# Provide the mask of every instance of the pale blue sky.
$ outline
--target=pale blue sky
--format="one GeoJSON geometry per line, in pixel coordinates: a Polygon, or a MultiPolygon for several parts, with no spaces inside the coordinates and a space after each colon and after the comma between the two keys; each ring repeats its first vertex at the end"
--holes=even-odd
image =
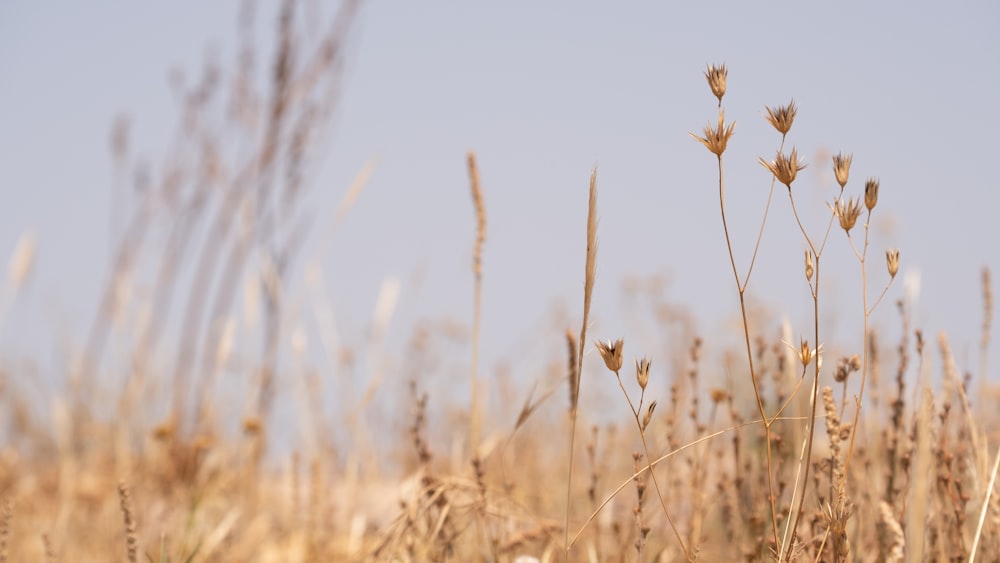
{"type": "MultiPolygon", "coordinates": [[[[756,157],[772,157],[780,137],[760,118],[764,107],[795,100],[801,110],[789,139],[810,164],[795,187],[799,204],[820,219],[833,196],[829,153],[855,153],[849,192],[856,195],[869,175],[882,179],[874,248],[873,286],[884,280],[883,251],[890,245],[902,249],[904,273],[920,272],[919,322],[929,334],[946,329],[969,368],[979,365],[975,351],[981,319],[979,271],[987,263],[999,277],[996,160],[1000,108],[992,101],[1000,87],[1000,4],[993,2],[918,2],[756,3],[372,1],[364,6],[350,48],[344,93],[324,167],[312,186],[318,216],[330,217],[355,172],[372,156],[380,159],[369,186],[322,256],[317,255],[327,224],[321,219],[297,269],[310,260],[321,259],[344,339],[361,342],[383,278],[397,275],[404,282],[393,337],[401,342],[418,318],[450,316],[467,323],[471,316],[471,259],[474,223],[464,152],[477,150],[490,223],[485,253],[484,370],[526,346],[537,362],[516,368],[530,378],[541,375],[543,360],[561,357],[561,331],[550,322],[552,307],[561,303],[576,326],[581,301],[587,180],[592,166],[599,165],[600,251],[592,336],[630,336],[628,354],[658,353],[625,318],[620,290],[623,277],[667,274],[669,299],[690,308],[710,343],[738,307],[719,221],[714,157],[687,135],[715,119],[715,102],[702,76],[706,62],[728,63],[727,118],[738,121],[726,165],[737,258],[746,262],[770,179],[756,157]]],[[[104,278],[109,249],[110,125],[119,112],[131,117],[137,151],[156,164],[171,138],[177,115],[166,84],[169,68],[195,76],[206,53],[215,48],[224,67],[233,69],[237,3],[180,1],[155,5],[118,1],[44,3],[18,0],[0,3],[0,254],[8,256],[20,234],[30,229],[39,237],[39,260],[28,291],[8,306],[0,328],[0,350],[6,363],[35,360],[43,371],[60,371],[60,338],[81,340],[104,278]]],[[[787,313],[805,331],[809,304],[801,270],[802,241],[795,230],[784,190],[779,188],[750,294],[787,313]]],[[[841,232],[834,232],[826,267],[829,310],[840,328],[857,319],[838,305],[854,304],[857,278],[841,232]]],[[[878,324],[896,328],[894,308],[883,307],[878,324]]],[[[261,27],[271,29],[272,5],[261,1],[261,27]]]]}

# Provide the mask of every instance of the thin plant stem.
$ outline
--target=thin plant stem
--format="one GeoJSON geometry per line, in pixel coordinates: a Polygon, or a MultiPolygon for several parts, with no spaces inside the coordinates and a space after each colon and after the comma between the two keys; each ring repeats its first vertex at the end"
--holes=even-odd
{"type": "Polygon", "coordinates": [[[770,501],[772,530],[776,544],[779,537],[777,519],[776,495],[774,494],[773,471],[773,462],[771,448],[771,424],[766,413],[758,384],[754,365],[752,348],[745,296],[746,284],[749,280],[749,271],[745,283],[741,283],[735,261],[725,211],[725,195],[724,172],[721,155],[717,156],[718,166],[720,210],[728,252],[739,296],[744,338],[750,375],[758,408],[764,427],[766,441],[768,484],[768,497],[770,501]]]}
{"type": "Polygon", "coordinates": [[[669,514],[666,503],[654,472],[649,464],[651,459],[645,435],[645,432],[639,417],[643,402],[644,390],[641,395],[638,409],[634,406],[628,393],[625,388],[618,371],[615,371],[616,377],[634,417],[639,432],[647,462],[647,467],[653,482],[666,519],[688,561],[692,561],[691,555],[679,532],[669,514]]]}
{"type": "MultiPolygon", "coordinates": [[[[820,255],[815,255],[815,283],[813,287],[814,323],[814,337],[816,344],[817,356],[814,362],[814,379],[811,394],[811,411],[808,423],[808,430],[805,455],[801,463],[804,467],[802,480],[803,488],[796,501],[790,509],[791,525],[786,528],[785,542],[779,556],[779,561],[788,561],[791,557],[796,531],[801,519],[801,514],[805,496],[805,487],[808,481],[811,462],[819,385],[820,365],[818,353],[819,347],[819,309],[818,302],[820,274],[820,255]]],[[[807,241],[812,248],[812,243],[806,234],[807,241]]],[[[796,478],[796,488],[799,482],[796,478]]],[[[792,206],[794,211],[794,201],[792,206]]],[[[796,220],[798,216],[796,211],[796,220]]]]}
{"type": "MultiPolygon", "coordinates": [[[[742,283],[737,282],[741,291],[745,290],[749,282],[756,260],[762,239],[764,230],[767,220],[771,203],[773,198],[773,194],[776,181],[776,177],[772,175],[768,196],[757,238],[754,247],[749,265],[746,274],[742,283]]],[[[779,152],[783,150],[786,136],[783,134],[781,143],[779,147],[779,152]]]]}

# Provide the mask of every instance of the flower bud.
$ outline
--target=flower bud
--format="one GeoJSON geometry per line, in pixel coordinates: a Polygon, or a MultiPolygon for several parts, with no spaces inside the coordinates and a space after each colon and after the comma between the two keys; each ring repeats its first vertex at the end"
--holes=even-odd
{"type": "Polygon", "coordinates": [[[651,362],[646,357],[641,360],[634,360],[635,364],[637,381],[641,389],[644,391],[648,383],[649,371],[651,362]]]}
{"type": "Polygon", "coordinates": [[[864,199],[865,205],[870,213],[876,205],[878,200],[879,184],[879,180],[870,177],[866,182],[865,187],[864,199]]]}
{"type": "Polygon", "coordinates": [[[711,65],[706,69],[705,76],[712,91],[719,101],[720,106],[721,101],[726,92],[726,83],[728,71],[726,65],[722,64],[721,66],[711,65]]]}
{"type": "Polygon", "coordinates": [[[887,268],[891,278],[894,278],[898,271],[900,258],[900,251],[897,249],[890,249],[892,250],[887,250],[886,255],[887,268]]]}
{"type": "Polygon", "coordinates": [[[846,155],[839,153],[833,156],[835,177],[842,190],[844,189],[848,181],[850,167],[854,156],[851,154],[846,155]]]}

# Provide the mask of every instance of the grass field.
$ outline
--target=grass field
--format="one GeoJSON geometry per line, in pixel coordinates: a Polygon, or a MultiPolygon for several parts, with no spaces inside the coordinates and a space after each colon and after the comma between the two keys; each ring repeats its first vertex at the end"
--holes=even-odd
{"type": "MultiPolygon", "coordinates": [[[[872,246],[869,225],[881,212],[879,179],[852,177],[849,152],[807,166],[830,168],[837,184],[818,223],[796,203],[804,162],[795,145],[795,102],[762,111],[775,132],[774,146],[759,147],[760,165],[772,175],[764,213],[726,206],[726,149],[737,130],[725,107],[728,72],[723,64],[705,68],[706,97],[719,107],[691,137],[707,149],[704,189],[718,193],[719,215],[703,219],[705,236],[722,231],[726,242],[713,257],[731,265],[736,322],[730,335],[704,334],[687,325],[665,349],[637,350],[635,335],[592,334],[591,304],[599,265],[599,170],[579,192],[588,202],[588,215],[580,218],[580,290],[572,323],[538,339],[559,343],[535,382],[480,372],[482,281],[488,274],[488,179],[471,151],[466,157],[475,228],[467,283],[476,289],[469,329],[429,325],[415,329],[392,381],[409,381],[407,387],[373,381],[357,404],[326,404],[327,367],[314,366],[304,337],[289,319],[303,300],[323,311],[315,296],[292,295],[288,282],[310,225],[303,198],[341,87],[345,40],[359,6],[346,1],[326,34],[301,34],[295,0],[287,0],[279,15],[273,60],[253,74],[250,64],[226,76],[212,65],[185,92],[171,169],[145,185],[109,266],[104,290],[64,385],[38,401],[29,382],[0,366],[0,561],[636,561],[994,561],[1000,559],[1000,502],[993,493],[1000,460],[996,386],[986,378],[994,301],[990,269],[982,268],[982,315],[976,365],[961,365],[946,334],[926,334],[912,320],[906,293],[896,277],[907,251],[872,246]],[[812,324],[800,336],[779,316],[754,309],[751,286],[765,227],[802,241],[801,282],[811,295],[812,324]],[[760,226],[748,256],[733,250],[730,217],[751,213],[760,226]],[[824,303],[853,313],[849,338],[828,334],[824,303]],[[468,367],[460,385],[435,376],[443,354],[459,354],[468,367]],[[597,405],[580,397],[596,378],[614,379],[621,393],[597,405]],[[395,411],[384,419],[367,412],[376,393],[394,395],[395,411]],[[859,289],[859,304],[825,293],[831,279],[859,289]],[[849,248],[854,266],[827,268],[827,249],[849,248]],[[250,147],[233,157],[217,144],[222,136],[237,136],[250,147]],[[768,212],[778,204],[791,209],[795,222],[778,225],[768,212]],[[294,428],[279,427],[274,414],[280,407],[293,411],[294,428]],[[275,404],[278,387],[293,389],[294,405],[275,404]],[[134,277],[143,277],[151,290],[141,296],[129,290],[134,277]],[[221,374],[235,371],[246,376],[235,389],[221,374]],[[892,342],[875,326],[899,326],[892,342]]],[[[34,243],[25,237],[10,258],[5,299],[16,301],[34,261],[34,243]]],[[[116,124],[112,155],[116,170],[135,167],[124,124],[116,124]]],[[[337,349],[338,377],[350,379],[352,362],[373,350],[337,349]]],[[[336,216],[348,214],[371,171],[366,167],[346,192],[336,216]]],[[[305,268],[306,281],[321,288],[323,271],[305,268]]],[[[252,62],[253,45],[240,50],[252,62]]]]}

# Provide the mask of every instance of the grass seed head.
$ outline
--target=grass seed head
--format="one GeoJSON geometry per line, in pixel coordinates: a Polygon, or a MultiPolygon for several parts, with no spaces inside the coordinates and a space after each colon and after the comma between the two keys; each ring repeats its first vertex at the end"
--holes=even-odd
{"type": "Polygon", "coordinates": [[[805,252],[805,273],[807,281],[811,281],[811,279],[814,273],[814,267],[813,256],[811,250],[807,249],[805,252]]]}
{"type": "Polygon", "coordinates": [[[864,199],[865,205],[870,213],[876,205],[878,200],[879,184],[878,179],[870,178],[866,182],[865,186],[864,199]]]}
{"type": "Polygon", "coordinates": [[[728,141],[733,134],[735,122],[730,123],[728,127],[725,126],[724,115],[724,111],[720,109],[719,113],[717,126],[713,128],[711,124],[706,125],[704,131],[704,138],[689,132],[689,134],[699,141],[715,155],[721,158],[722,154],[726,149],[728,141]]]}
{"type": "Polygon", "coordinates": [[[800,162],[794,146],[790,154],[786,156],[779,151],[776,156],[774,161],[767,161],[762,158],[758,161],[773,174],[777,180],[791,190],[791,185],[794,181],[798,173],[808,165],[803,162],[800,162]]]}
{"type": "Polygon", "coordinates": [[[764,106],[768,114],[766,118],[773,127],[784,136],[789,132],[797,113],[797,109],[793,100],[788,104],[784,106],[779,106],[774,109],[768,106],[764,106]]]}
{"type": "Polygon", "coordinates": [[[842,190],[844,189],[848,181],[850,167],[854,156],[851,154],[844,155],[843,153],[839,153],[833,156],[835,177],[842,190]]]}
{"type": "Polygon", "coordinates": [[[717,97],[720,105],[723,97],[726,92],[726,84],[728,71],[725,64],[717,65],[709,65],[705,73],[706,78],[713,94],[717,97]]]}
{"type": "Polygon", "coordinates": [[[606,342],[596,340],[595,344],[599,351],[608,369],[616,373],[620,372],[623,362],[623,339],[620,338],[615,341],[609,340],[606,342]]]}

